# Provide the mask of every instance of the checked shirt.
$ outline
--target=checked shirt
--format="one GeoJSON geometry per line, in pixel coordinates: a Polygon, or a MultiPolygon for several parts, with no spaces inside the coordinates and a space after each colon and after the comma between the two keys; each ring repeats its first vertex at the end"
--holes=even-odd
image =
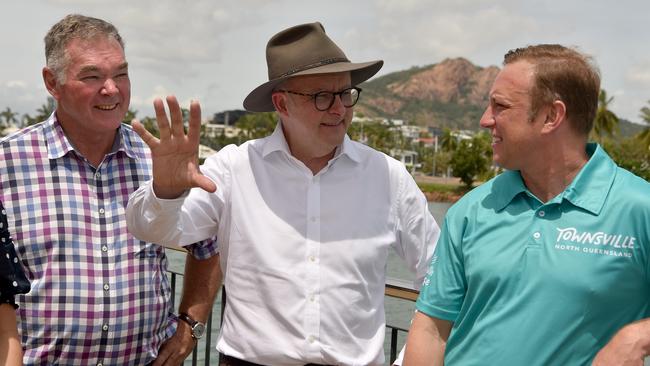
{"type": "Polygon", "coordinates": [[[150,178],[151,164],[148,148],[127,124],[120,127],[112,150],[96,169],[75,150],[53,113],[48,120],[20,131],[0,141],[0,198],[4,203],[17,250],[32,286],[30,294],[17,296],[19,324],[27,365],[141,365],[153,361],[162,342],[174,332],[175,318],[171,313],[171,291],[166,274],[167,260],[162,247],[135,239],[127,230],[124,213],[129,194],[150,178]]]}

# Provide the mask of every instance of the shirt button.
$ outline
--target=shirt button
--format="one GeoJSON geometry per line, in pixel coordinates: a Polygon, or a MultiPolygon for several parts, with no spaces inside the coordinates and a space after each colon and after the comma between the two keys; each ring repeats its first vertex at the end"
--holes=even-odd
{"type": "Polygon", "coordinates": [[[533,236],[535,239],[539,239],[541,236],[542,235],[538,232],[535,232],[533,235],[533,236]]]}
{"type": "Polygon", "coordinates": [[[101,248],[102,252],[107,252],[108,250],[107,246],[105,245],[104,244],[101,248]]]}
{"type": "Polygon", "coordinates": [[[99,210],[99,214],[102,215],[104,215],[105,211],[104,208],[100,208],[99,210]]]}
{"type": "Polygon", "coordinates": [[[15,288],[16,287],[18,286],[18,283],[15,281],[13,281],[12,284],[15,288]]]}
{"type": "Polygon", "coordinates": [[[110,288],[109,284],[107,283],[103,285],[103,289],[106,291],[108,291],[110,288]]]}
{"type": "Polygon", "coordinates": [[[101,177],[101,175],[98,171],[95,175],[96,180],[97,179],[100,179],[101,177]]]}
{"type": "Polygon", "coordinates": [[[308,338],[308,342],[310,343],[314,343],[315,339],[316,338],[312,335],[311,334],[308,338]]]}
{"type": "Polygon", "coordinates": [[[98,362],[96,366],[102,366],[104,365],[100,362],[99,364],[98,362]]]}
{"type": "Polygon", "coordinates": [[[538,213],[539,217],[544,217],[545,215],[545,211],[539,211],[538,213]]]}
{"type": "Polygon", "coordinates": [[[107,324],[103,324],[102,326],[102,330],[104,331],[108,331],[109,327],[109,325],[107,324]]]}
{"type": "Polygon", "coordinates": [[[309,256],[309,260],[312,262],[315,262],[316,260],[315,256],[309,256]]]}
{"type": "Polygon", "coordinates": [[[312,302],[314,302],[316,299],[315,294],[314,296],[313,294],[309,296],[309,300],[312,302]]]}

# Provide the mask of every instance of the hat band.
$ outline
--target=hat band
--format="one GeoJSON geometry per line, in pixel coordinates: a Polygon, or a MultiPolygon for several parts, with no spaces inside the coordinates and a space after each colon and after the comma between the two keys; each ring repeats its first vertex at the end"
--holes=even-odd
{"type": "Polygon", "coordinates": [[[276,78],[282,78],[305,70],[314,68],[325,65],[341,62],[351,62],[346,58],[328,58],[330,59],[325,59],[318,62],[302,66],[297,68],[291,69],[291,70],[280,75],[276,78]]]}

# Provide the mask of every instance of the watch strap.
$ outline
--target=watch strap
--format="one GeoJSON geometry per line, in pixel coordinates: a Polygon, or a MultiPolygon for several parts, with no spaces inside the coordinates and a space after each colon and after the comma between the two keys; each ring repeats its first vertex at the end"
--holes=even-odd
{"type": "Polygon", "coordinates": [[[181,311],[178,316],[179,319],[184,321],[188,324],[193,328],[198,322],[192,318],[186,313],[182,313],[181,311]]]}

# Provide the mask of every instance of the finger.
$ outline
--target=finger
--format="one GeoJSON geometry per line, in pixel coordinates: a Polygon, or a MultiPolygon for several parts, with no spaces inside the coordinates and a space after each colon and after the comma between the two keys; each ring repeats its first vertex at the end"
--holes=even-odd
{"type": "Polygon", "coordinates": [[[153,102],[158,128],[160,132],[160,140],[170,139],[170,133],[169,120],[168,120],[163,101],[159,98],[155,98],[153,102]]]}
{"type": "Polygon", "coordinates": [[[132,127],[133,129],[149,147],[151,149],[155,148],[158,145],[159,141],[157,138],[148,131],[145,128],[138,120],[132,120],[132,127]]]}
{"type": "Polygon", "coordinates": [[[197,101],[192,101],[190,104],[190,115],[188,136],[189,142],[198,146],[200,139],[201,118],[201,114],[200,103],[197,101]]]}
{"type": "Polygon", "coordinates": [[[192,184],[194,187],[198,187],[210,193],[216,192],[217,186],[212,180],[205,176],[201,174],[197,174],[193,177],[192,184]]]}
{"type": "Polygon", "coordinates": [[[171,355],[171,351],[169,347],[166,346],[168,346],[168,342],[163,343],[163,344],[160,349],[157,357],[152,365],[153,366],[163,366],[171,355]]]}
{"type": "Polygon", "coordinates": [[[175,96],[171,95],[166,98],[170,113],[171,121],[171,132],[173,137],[178,138],[183,138],[185,135],[183,125],[183,120],[182,111],[177,100],[175,96]]]}

